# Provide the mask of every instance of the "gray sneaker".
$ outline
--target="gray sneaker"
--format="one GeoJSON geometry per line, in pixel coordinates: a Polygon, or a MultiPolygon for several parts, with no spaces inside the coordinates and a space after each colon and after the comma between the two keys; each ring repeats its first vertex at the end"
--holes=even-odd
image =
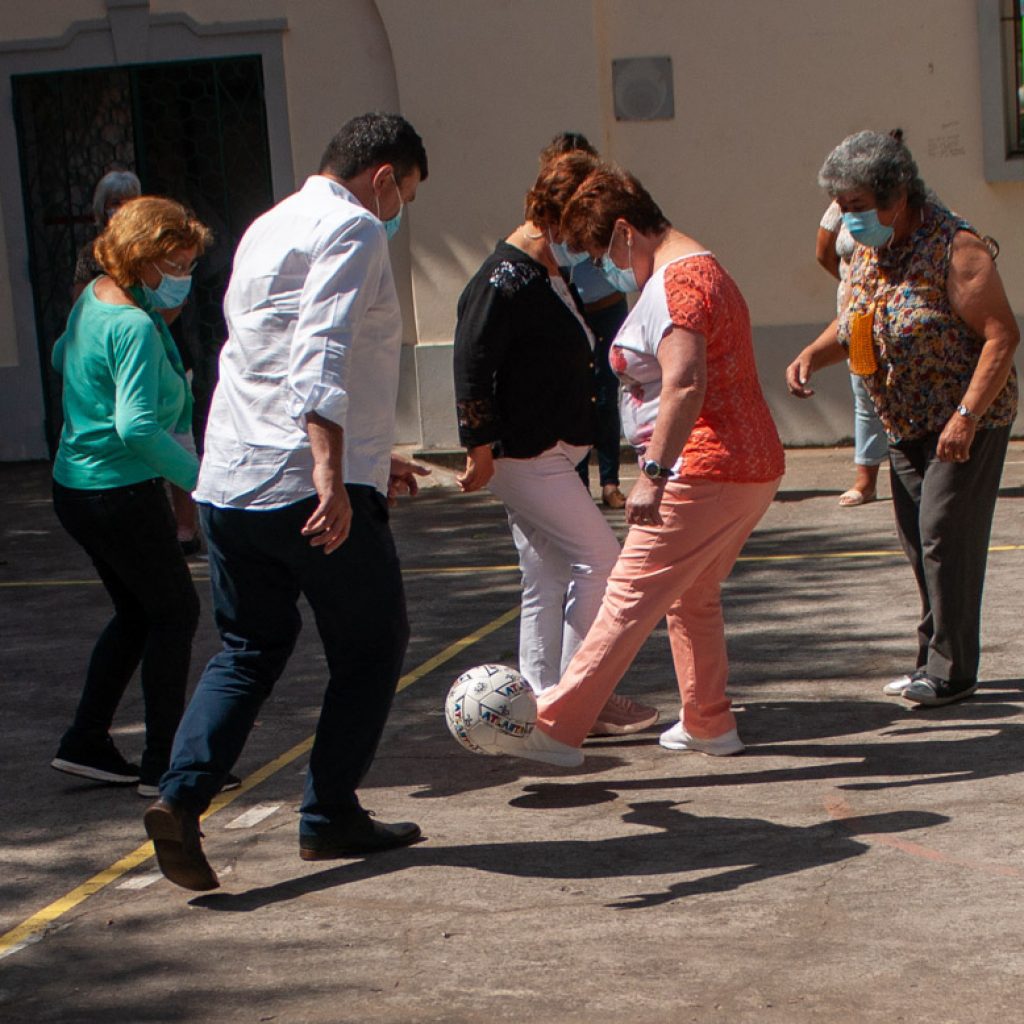
{"type": "Polygon", "coordinates": [[[915,679],[902,695],[904,699],[923,706],[934,707],[946,705],[970,697],[977,689],[977,680],[950,681],[943,680],[925,673],[915,679]]]}

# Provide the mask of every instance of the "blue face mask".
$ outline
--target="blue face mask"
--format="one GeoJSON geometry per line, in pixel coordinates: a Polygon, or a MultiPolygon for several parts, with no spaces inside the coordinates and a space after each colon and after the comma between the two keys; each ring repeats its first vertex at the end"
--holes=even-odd
{"type": "Polygon", "coordinates": [[[586,252],[576,252],[572,250],[564,243],[557,243],[549,240],[549,244],[554,258],[558,266],[563,267],[573,267],[587,260],[588,257],[586,252]]]}
{"type": "Polygon", "coordinates": [[[157,309],[171,309],[179,307],[184,303],[190,292],[192,280],[191,275],[183,277],[175,277],[161,273],[161,280],[157,288],[151,288],[142,282],[142,289],[150,303],[157,309]]]}
{"type": "Polygon", "coordinates": [[[383,220],[380,216],[380,206],[379,197],[376,198],[378,219],[381,219],[386,233],[386,237],[390,240],[396,235],[400,227],[404,205],[394,174],[392,174],[392,179],[399,194],[400,206],[398,211],[391,219],[383,220]]]}
{"type": "Polygon", "coordinates": [[[891,239],[894,232],[894,227],[881,224],[876,209],[872,209],[861,212],[848,212],[843,214],[843,222],[850,234],[858,243],[875,248],[885,246],[891,239]]]}
{"type": "MultiPolygon", "coordinates": [[[[625,292],[640,291],[633,266],[624,269],[617,266],[610,258],[611,240],[608,249],[602,257],[601,269],[609,284],[618,291],[625,292]]],[[[632,259],[631,246],[629,251],[630,263],[632,259]]]]}

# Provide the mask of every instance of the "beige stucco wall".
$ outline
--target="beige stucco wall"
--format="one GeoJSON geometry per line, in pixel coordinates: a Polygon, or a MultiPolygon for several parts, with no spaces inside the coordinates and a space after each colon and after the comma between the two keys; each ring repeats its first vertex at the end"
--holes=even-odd
{"type": "MultiPolygon", "coordinates": [[[[931,0],[923,5],[861,0],[854,25],[848,4],[807,0],[773,4],[755,0],[254,0],[151,0],[152,14],[184,12],[202,24],[286,18],[284,82],[295,183],[314,170],[326,139],[346,118],[368,109],[398,109],[416,125],[427,143],[432,172],[393,247],[409,343],[419,342],[403,366],[402,438],[439,446],[454,442],[449,366],[456,300],[463,284],[495,241],[517,223],[539,149],[557,130],[578,129],[641,177],[675,223],[713,248],[739,281],[751,308],[761,375],[785,437],[791,442],[827,442],[850,433],[848,388],[841,371],[832,371],[815,403],[796,404],[781,392],[781,368],[827,319],[834,298],[831,282],[813,261],[814,232],[825,201],[815,182],[816,171],[832,144],[859,127],[903,127],[926,180],[946,201],[1004,243],[999,266],[1016,312],[1024,310],[1024,182],[988,184],[983,175],[976,0],[931,0]],[[665,122],[617,123],[611,112],[611,61],[616,57],[671,56],[676,117],[665,122]]],[[[39,0],[31,6],[0,5],[0,40],[59,36],[74,21],[105,17],[104,0],[39,0]]],[[[0,284],[0,365],[16,357],[9,300],[0,284]]],[[[7,280],[6,254],[0,237],[0,275],[7,280]]]]}
{"type": "MultiPolygon", "coordinates": [[[[849,389],[843,374],[833,370],[815,403],[795,403],[782,390],[782,368],[827,320],[834,300],[833,284],[813,259],[815,228],[826,201],[816,184],[816,171],[834,143],[861,127],[902,127],[926,180],[953,206],[1004,242],[1000,268],[1018,314],[1024,305],[1024,184],[987,185],[982,174],[981,96],[975,0],[931,0],[926,6],[863,0],[851,25],[849,5],[806,0],[774,4],[736,0],[513,0],[377,0],[394,52],[401,109],[425,135],[432,161],[432,179],[412,217],[417,326],[420,339],[442,345],[451,340],[457,295],[494,240],[514,226],[536,167],[536,152],[557,130],[579,129],[642,179],[674,222],[715,250],[738,280],[752,309],[761,375],[783,434],[791,442],[826,442],[851,433],[849,389]],[[609,109],[612,58],[668,55],[673,61],[676,114],[671,122],[616,122],[609,109]]],[[[444,389],[445,359],[431,352],[432,396],[444,389]]],[[[443,410],[426,417],[430,442],[442,443],[443,410]]]]}

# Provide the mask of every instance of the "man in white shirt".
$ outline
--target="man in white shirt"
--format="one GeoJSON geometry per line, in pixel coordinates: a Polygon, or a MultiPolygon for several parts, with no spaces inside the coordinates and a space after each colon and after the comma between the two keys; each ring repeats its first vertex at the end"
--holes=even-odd
{"type": "Polygon", "coordinates": [[[228,330],[206,432],[204,458],[195,494],[208,543],[215,615],[224,648],[208,663],[176,736],[170,768],[160,781],[160,798],[144,814],[163,874],[186,889],[207,890],[220,884],[202,850],[197,823],[239,756],[262,703],[285,668],[301,627],[297,601],[304,593],[314,613],[330,673],[310,761],[300,820],[300,855],[307,861],[362,854],[414,842],[421,833],[415,823],[377,823],[360,805],[355,791],[373,758],[395,691],[409,634],[399,563],[388,525],[387,501],[400,492],[416,493],[415,475],[428,470],[392,455],[402,323],[386,244],[427,173],[426,152],[413,126],[397,115],[367,114],[346,123],[327,147],[318,175],[250,225],[238,248],[224,306],[228,330]]]}

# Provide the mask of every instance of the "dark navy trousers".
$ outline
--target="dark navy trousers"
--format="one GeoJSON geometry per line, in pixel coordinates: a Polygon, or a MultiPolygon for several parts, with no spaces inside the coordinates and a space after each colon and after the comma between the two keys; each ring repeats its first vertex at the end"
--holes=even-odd
{"type": "Polygon", "coordinates": [[[332,555],[312,546],[300,530],[318,503],[314,496],[282,509],[259,511],[199,506],[209,549],[211,581],[216,622],[223,647],[208,663],[176,735],[170,768],[161,781],[161,796],[199,814],[206,809],[240,754],[261,707],[285,669],[300,632],[299,596],[304,594],[313,612],[329,673],[311,755],[301,810],[300,832],[307,835],[329,834],[331,827],[362,813],[355,791],[373,759],[396,690],[409,633],[399,562],[389,526],[386,499],[370,486],[347,485],[353,513],[350,536],[332,555]]]}

